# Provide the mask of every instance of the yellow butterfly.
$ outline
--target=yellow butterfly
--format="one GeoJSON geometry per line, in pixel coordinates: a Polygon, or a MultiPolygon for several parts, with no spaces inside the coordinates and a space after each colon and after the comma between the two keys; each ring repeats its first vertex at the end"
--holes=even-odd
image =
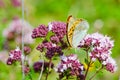
{"type": "Polygon", "coordinates": [[[70,46],[70,47],[74,47],[75,48],[79,45],[80,41],[84,38],[89,28],[89,25],[87,21],[83,19],[77,19],[73,17],[72,16],[72,15],[68,17],[67,22],[67,33],[66,37],[67,35],[67,40],[70,46]]]}

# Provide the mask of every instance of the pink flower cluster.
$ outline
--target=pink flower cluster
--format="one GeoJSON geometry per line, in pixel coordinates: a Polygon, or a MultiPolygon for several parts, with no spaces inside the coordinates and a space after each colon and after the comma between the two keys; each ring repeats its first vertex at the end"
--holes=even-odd
{"type": "Polygon", "coordinates": [[[37,51],[38,50],[41,52],[45,51],[46,52],[45,56],[49,59],[51,59],[55,54],[56,56],[56,52],[58,55],[63,55],[63,53],[61,47],[57,46],[58,45],[51,43],[53,42],[48,42],[47,41],[43,42],[43,43],[38,45],[37,47],[37,51]]]}
{"type": "Polygon", "coordinates": [[[32,34],[32,38],[45,37],[46,37],[46,36],[48,32],[48,28],[44,25],[40,25],[40,26],[34,29],[32,34]]]}
{"type": "Polygon", "coordinates": [[[56,54],[54,53],[58,53],[58,55],[63,55],[62,49],[66,47],[68,45],[62,40],[63,38],[66,34],[66,24],[63,22],[50,22],[48,25],[48,27],[44,25],[41,25],[33,30],[32,35],[32,37],[33,39],[38,38],[43,38],[42,43],[43,44],[39,44],[37,47],[37,51],[38,50],[41,52],[45,51],[46,55],[45,53],[45,56],[50,59],[56,54]],[[50,31],[51,32],[54,33],[48,36],[47,35],[50,31]],[[48,40],[47,36],[48,37],[50,38],[48,40]]]}
{"type": "Polygon", "coordinates": [[[22,30],[22,26],[24,29],[24,37],[23,35],[24,40],[23,38],[25,44],[30,44],[34,42],[35,41],[31,38],[32,30],[32,26],[26,21],[22,22],[22,20],[17,18],[18,19],[14,19],[9,25],[3,32],[3,36],[7,39],[10,40],[14,40],[18,43],[21,43],[21,38],[22,30]]]}
{"type": "Polygon", "coordinates": [[[8,61],[7,59],[7,64],[10,65],[16,61],[21,61],[21,57],[22,55],[21,51],[18,47],[14,50],[11,50],[9,56],[8,61]]]}
{"type": "Polygon", "coordinates": [[[66,24],[62,22],[51,22],[48,24],[49,32],[50,30],[54,33],[55,33],[56,36],[60,39],[62,39],[66,34],[66,24]]]}
{"type": "Polygon", "coordinates": [[[112,57],[110,57],[105,61],[104,60],[103,65],[105,65],[106,70],[111,72],[114,73],[117,69],[117,65],[115,61],[112,57]]]}
{"type": "Polygon", "coordinates": [[[77,75],[80,75],[80,73],[84,70],[83,66],[79,61],[77,57],[77,55],[73,54],[72,54],[68,56],[61,56],[61,61],[55,69],[58,73],[65,73],[63,72],[69,69],[70,69],[70,73],[71,75],[75,75],[77,74],[75,73],[79,73],[77,75]]]}
{"type": "MultiPolygon", "coordinates": [[[[87,50],[90,50],[89,55],[92,61],[95,61],[97,58],[105,67],[106,65],[106,69],[111,72],[114,72],[114,69],[109,70],[108,66],[110,58],[111,56],[112,51],[111,53],[111,51],[114,45],[114,41],[109,39],[111,38],[110,37],[104,36],[98,33],[92,33],[94,34],[89,35],[91,34],[86,35],[86,36],[80,43],[78,47],[83,48],[87,50]]],[[[114,67],[111,68],[115,68],[115,67],[115,64],[109,63],[112,65],[109,65],[110,66],[114,66],[114,67]]]]}

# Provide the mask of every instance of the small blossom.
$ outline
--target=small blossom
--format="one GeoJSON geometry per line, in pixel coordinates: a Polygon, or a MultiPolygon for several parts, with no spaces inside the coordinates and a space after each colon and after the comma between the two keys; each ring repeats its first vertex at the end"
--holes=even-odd
{"type": "Polygon", "coordinates": [[[27,46],[26,47],[25,45],[24,50],[25,55],[27,55],[31,52],[31,48],[27,46]]]}
{"type": "Polygon", "coordinates": [[[59,38],[56,36],[51,36],[50,38],[51,42],[56,43],[60,42],[59,41],[59,38]]]}
{"type": "Polygon", "coordinates": [[[30,68],[29,65],[25,65],[24,68],[24,73],[27,74],[30,72],[30,68]]]}
{"type": "Polygon", "coordinates": [[[41,52],[43,52],[44,46],[43,44],[39,44],[36,49],[41,52]]]}
{"type": "Polygon", "coordinates": [[[11,58],[8,58],[7,61],[7,65],[12,65],[13,61],[11,58]]]}
{"type": "Polygon", "coordinates": [[[46,36],[48,32],[48,28],[44,25],[40,25],[40,26],[34,29],[32,34],[32,38],[33,38],[46,37],[46,36]]]}

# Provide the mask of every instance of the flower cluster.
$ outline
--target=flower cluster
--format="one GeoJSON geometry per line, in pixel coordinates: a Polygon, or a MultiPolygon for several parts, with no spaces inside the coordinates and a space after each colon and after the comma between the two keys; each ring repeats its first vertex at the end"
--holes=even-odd
{"type": "Polygon", "coordinates": [[[40,26],[34,29],[32,34],[32,38],[33,38],[46,37],[46,36],[48,32],[48,28],[44,25],[40,25],[40,26]]]}
{"type": "Polygon", "coordinates": [[[63,55],[63,53],[61,47],[57,46],[58,45],[51,43],[53,42],[46,42],[48,41],[44,42],[43,40],[43,43],[38,45],[37,47],[37,51],[38,50],[41,52],[45,51],[46,53],[45,56],[49,59],[51,59],[54,55],[58,54],[59,55],[63,55]],[[45,50],[46,48],[46,51],[45,50]]]}
{"type": "MultiPolygon", "coordinates": [[[[63,22],[50,22],[47,26],[45,25],[40,25],[32,31],[32,33],[31,37],[34,39],[38,38],[42,39],[39,41],[41,42],[36,48],[41,54],[42,52],[44,56],[41,56],[42,58],[44,57],[44,60],[42,61],[40,60],[36,62],[33,64],[33,68],[34,72],[39,72],[39,73],[43,71],[46,75],[45,80],[49,79],[48,78],[48,76],[52,70],[50,69],[54,69],[59,75],[59,78],[57,79],[61,80],[66,78],[67,80],[71,78],[73,78],[77,80],[86,80],[87,78],[88,73],[92,64],[94,64],[95,61],[98,60],[98,62],[102,67],[95,72],[95,74],[89,78],[91,80],[101,69],[105,69],[110,72],[115,72],[116,70],[117,69],[115,60],[111,57],[111,51],[114,45],[114,41],[110,39],[111,38],[98,33],[88,34],[83,38],[78,45],[78,48],[80,48],[84,50],[84,52],[88,55],[83,55],[83,58],[81,59],[85,58],[85,62],[84,60],[83,63],[80,62],[76,54],[71,54],[66,56],[65,49],[69,47],[68,46],[64,37],[66,34],[66,24],[63,22]],[[53,66],[55,65],[53,60],[57,59],[58,58],[60,58],[61,59],[59,64],[55,67],[53,66]],[[85,64],[85,65],[82,64],[86,63],[85,64]],[[56,57],[57,55],[57,58],[56,57]]],[[[21,61],[21,57],[22,55],[20,49],[16,49],[12,51],[11,51],[8,59],[7,62],[9,65],[16,61],[21,61]]],[[[24,59],[24,70],[25,74],[29,73],[30,72],[30,68],[28,64],[27,58],[26,58],[29,53],[31,52],[31,48],[27,46],[25,46],[24,49],[25,54],[24,59]]],[[[14,34],[15,32],[19,34],[19,31],[21,31],[21,28],[14,27],[16,28],[11,28],[10,32],[12,33],[7,33],[7,36],[10,35],[14,34]]],[[[40,74],[40,78],[41,76],[43,74],[40,74]]],[[[70,53],[72,49],[70,49],[70,53]]],[[[97,65],[96,68],[98,67],[97,65]]],[[[12,25],[14,25],[13,23],[12,25]]]]}
{"type": "Polygon", "coordinates": [[[31,39],[32,30],[32,26],[27,22],[26,21],[22,22],[22,20],[17,18],[18,19],[14,19],[9,25],[3,32],[3,36],[8,40],[6,41],[13,40],[17,42],[17,43],[21,43],[21,39],[22,35],[21,37],[22,31],[22,27],[24,27],[24,37],[23,35],[24,40],[23,38],[25,44],[30,44],[34,42],[32,38],[31,39]]]}
{"type": "Polygon", "coordinates": [[[52,22],[48,24],[49,32],[50,30],[54,33],[55,33],[56,36],[61,40],[64,36],[65,34],[66,36],[66,24],[62,22],[52,22]]]}
{"type": "MultiPolygon", "coordinates": [[[[80,43],[78,47],[81,48],[83,48],[87,50],[91,50],[90,51],[89,55],[92,61],[95,61],[97,59],[103,64],[101,65],[105,65],[107,68],[108,64],[107,66],[109,60],[111,56],[111,52],[112,54],[111,50],[114,45],[113,42],[115,41],[110,40],[110,37],[104,36],[98,33],[92,33],[94,34],[89,35],[91,34],[86,35],[86,36],[80,43]]],[[[111,66],[113,66],[115,65],[111,63],[111,66]]],[[[113,70],[112,68],[113,71],[109,71],[111,72],[114,72],[114,68],[113,70]]]]}
{"type": "Polygon", "coordinates": [[[80,63],[77,57],[77,55],[73,54],[72,54],[68,56],[61,56],[61,61],[55,69],[58,73],[63,73],[68,70],[70,69],[70,71],[68,72],[70,75],[74,75],[78,76],[82,75],[82,72],[84,69],[83,65],[80,63]]]}
{"type": "MultiPolygon", "coordinates": [[[[33,65],[33,68],[35,72],[40,72],[42,68],[42,67],[44,64],[43,71],[47,70],[47,69],[49,66],[49,62],[37,61],[39,62],[35,62],[33,65]]],[[[51,62],[51,68],[55,67],[54,66],[53,62],[52,64],[51,62]]]]}
{"type": "Polygon", "coordinates": [[[44,25],[41,25],[33,30],[32,35],[32,37],[33,39],[38,38],[44,38],[41,44],[38,45],[36,49],[40,51],[40,52],[44,52],[43,51],[47,54],[45,54],[46,58],[51,59],[54,55],[58,54],[59,55],[63,55],[62,49],[66,47],[67,45],[64,41],[63,39],[62,41],[63,38],[66,34],[66,24],[62,22],[50,22],[48,25],[48,27],[44,25]],[[47,38],[47,34],[50,32],[54,33],[50,35],[49,34],[49,39],[47,38]]]}
{"type": "Polygon", "coordinates": [[[105,61],[104,62],[104,63],[106,70],[112,72],[113,73],[117,70],[117,66],[115,60],[111,57],[110,57],[105,61]]]}
{"type": "Polygon", "coordinates": [[[21,61],[21,57],[22,55],[21,51],[17,46],[17,49],[13,50],[10,51],[9,57],[7,61],[7,64],[10,65],[17,61],[21,61]]]}

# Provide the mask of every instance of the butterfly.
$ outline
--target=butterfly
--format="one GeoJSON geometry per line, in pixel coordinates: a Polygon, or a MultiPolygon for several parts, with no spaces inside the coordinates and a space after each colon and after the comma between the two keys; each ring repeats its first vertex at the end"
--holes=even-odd
{"type": "Polygon", "coordinates": [[[85,36],[86,35],[89,28],[89,25],[87,21],[83,19],[78,19],[74,18],[71,14],[67,19],[67,35],[66,33],[68,44],[69,42],[70,47],[72,47],[76,48],[79,44],[80,42],[85,36]]]}

